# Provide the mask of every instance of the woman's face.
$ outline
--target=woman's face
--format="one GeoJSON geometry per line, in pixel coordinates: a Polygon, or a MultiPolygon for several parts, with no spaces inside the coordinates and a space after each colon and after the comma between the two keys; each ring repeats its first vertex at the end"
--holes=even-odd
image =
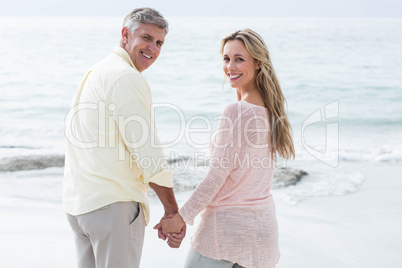
{"type": "Polygon", "coordinates": [[[224,46],[223,53],[223,70],[230,80],[230,84],[232,88],[236,88],[241,90],[246,88],[254,82],[257,71],[260,67],[259,67],[257,62],[248,52],[243,42],[239,40],[228,41],[224,46]]]}

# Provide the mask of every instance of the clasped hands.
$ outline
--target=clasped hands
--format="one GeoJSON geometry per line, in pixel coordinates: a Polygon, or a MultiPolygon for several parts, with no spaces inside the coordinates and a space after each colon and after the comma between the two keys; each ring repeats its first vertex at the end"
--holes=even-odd
{"type": "Polygon", "coordinates": [[[165,213],[161,220],[158,224],[153,227],[154,229],[158,229],[158,237],[165,241],[167,238],[167,244],[172,248],[179,248],[186,234],[186,224],[180,214],[176,212],[177,213],[165,213]]]}

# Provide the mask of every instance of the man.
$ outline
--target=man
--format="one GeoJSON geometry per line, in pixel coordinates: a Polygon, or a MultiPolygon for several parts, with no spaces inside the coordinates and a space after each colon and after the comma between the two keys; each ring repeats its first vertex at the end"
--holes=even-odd
{"type": "MultiPolygon", "coordinates": [[[[74,232],[79,267],[109,267],[114,268],[139,267],[144,235],[144,229],[149,220],[149,208],[147,196],[148,185],[154,190],[163,204],[166,213],[161,219],[171,218],[179,211],[172,188],[172,173],[166,169],[166,160],[162,149],[156,146],[159,142],[151,112],[151,95],[149,87],[141,72],[151,66],[159,56],[168,28],[168,24],[158,11],[148,8],[140,8],[131,12],[124,20],[120,47],[115,47],[112,54],[93,66],[82,79],[74,95],[70,111],[66,118],[65,132],[67,137],[63,198],[68,220],[74,232]]],[[[185,227],[179,235],[170,236],[167,243],[172,247],[179,247],[185,233],[185,227]]],[[[163,235],[159,230],[159,238],[166,239],[163,235]]]]}

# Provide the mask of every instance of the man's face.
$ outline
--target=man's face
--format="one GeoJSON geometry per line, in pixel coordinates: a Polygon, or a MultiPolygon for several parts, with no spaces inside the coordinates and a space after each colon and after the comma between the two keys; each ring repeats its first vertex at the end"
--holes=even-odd
{"type": "Polygon", "coordinates": [[[139,72],[146,70],[150,66],[151,66],[158,57],[160,53],[164,40],[166,33],[164,29],[161,29],[155,25],[151,24],[139,24],[139,26],[133,35],[127,28],[123,28],[122,33],[123,48],[128,52],[132,61],[139,72]]]}

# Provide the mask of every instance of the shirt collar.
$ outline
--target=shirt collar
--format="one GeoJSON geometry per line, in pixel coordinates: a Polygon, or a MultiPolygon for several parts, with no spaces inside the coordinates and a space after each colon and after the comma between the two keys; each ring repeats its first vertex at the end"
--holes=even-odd
{"type": "Polygon", "coordinates": [[[130,56],[127,51],[123,48],[119,46],[115,46],[117,47],[114,47],[113,52],[115,53],[121,57],[133,68],[138,71],[134,64],[133,63],[130,57],[130,56]]]}

